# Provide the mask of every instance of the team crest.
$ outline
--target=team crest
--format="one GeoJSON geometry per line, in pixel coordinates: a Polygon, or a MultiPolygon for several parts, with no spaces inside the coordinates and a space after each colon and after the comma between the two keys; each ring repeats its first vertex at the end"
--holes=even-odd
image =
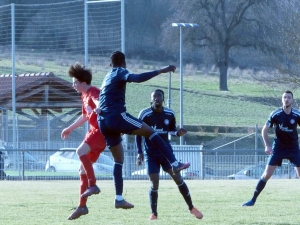
{"type": "Polygon", "coordinates": [[[291,124],[294,124],[295,122],[294,118],[293,120],[292,118],[290,121],[291,124]]]}
{"type": "Polygon", "coordinates": [[[169,120],[167,119],[164,120],[165,125],[169,125],[169,120]]]}

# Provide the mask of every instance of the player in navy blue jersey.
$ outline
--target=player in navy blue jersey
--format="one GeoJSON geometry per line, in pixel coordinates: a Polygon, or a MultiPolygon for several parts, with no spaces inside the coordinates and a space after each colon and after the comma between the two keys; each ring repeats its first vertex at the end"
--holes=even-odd
{"type": "Polygon", "coordinates": [[[174,173],[178,173],[182,170],[189,167],[190,163],[181,163],[177,161],[171,150],[154,130],[140,120],[126,113],[125,99],[126,83],[131,82],[138,83],[146,81],[162,73],[174,72],[177,67],[170,65],[159,70],[157,70],[140,74],[131,74],[126,68],[125,56],[121,51],[116,51],[111,54],[110,59],[111,61],[110,66],[112,67],[111,71],[107,74],[102,83],[98,109],[96,111],[98,114],[98,121],[100,129],[105,138],[107,145],[112,153],[115,162],[113,173],[116,191],[115,207],[124,209],[133,208],[133,205],[125,201],[122,195],[123,189],[122,166],[123,166],[124,156],[121,134],[129,134],[145,136],[152,141],[167,159],[171,165],[174,173]]]}
{"type": "MultiPolygon", "coordinates": [[[[170,165],[166,159],[152,142],[147,138],[145,138],[145,160],[148,176],[151,183],[149,194],[150,204],[152,213],[149,218],[149,220],[157,220],[157,206],[159,182],[159,177],[160,167],[169,174],[177,185],[179,190],[188,206],[189,212],[199,219],[202,219],[203,215],[195,206],[194,208],[189,190],[180,173],[174,174],[170,165]]],[[[183,127],[177,130],[174,112],[170,109],[163,107],[164,97],[164,92],[158,88],[151,95],[151,107],[142,110],[139,115],[139,119],[140,119],[155,130],[168,146],[172,149],[168,138],[168,134],[175,136],[182,136],[187,132],[183,127]]],[[[136,138],[136,143],[138,151],[137,164],[140,165],[144,159],[144,154],[142,150],[142,137],[137,135],[136,138]]]]}
{"type": "Polygon", "coordinates": [[[267,182],[271,177],[277,166],[281,166],[283,159],[287,159],[294,164],[297,172],[298,178],[300,174],[300,155],[298,138],[297,125],[300,125],[300,111],[292,107],[293,101],[293,93],[287,90],[283,93],[282,98],[282,107],[272,112],[262,130],[262,136],[264,141],[265,147],[265,152],[270,155],[264,172],[257,185],[252,199],[245,203],[241,206],[253,206],[255,203],[258,196],[264,188],[267,182]],[[273,144],[271,146],[268,139],[268,129],[274,127],[275,127],[275,135],[273,144]]]}

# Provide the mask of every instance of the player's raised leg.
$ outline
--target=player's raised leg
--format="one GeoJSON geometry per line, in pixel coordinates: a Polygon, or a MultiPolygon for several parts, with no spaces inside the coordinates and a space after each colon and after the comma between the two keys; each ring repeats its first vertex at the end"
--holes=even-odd
{"type": "Polygon", "coordinates": [[[190,164],[189,162],[185,163],[178,162],[174,155],[172,150],[162,139],[154,130],[145,123],[143,121],[141,128],[137,129],[132,132],[132,134],[146,137],[147,138],[151,141],[169,162],[171,164],[173,171],[173,173],[178,173],[182,170],[187,168],[191,165],[190,164]]]}

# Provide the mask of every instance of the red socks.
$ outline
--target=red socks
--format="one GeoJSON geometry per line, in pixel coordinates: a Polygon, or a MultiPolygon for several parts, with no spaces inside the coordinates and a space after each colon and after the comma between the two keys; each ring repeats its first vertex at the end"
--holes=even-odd
{"type": "Polygon", "coordinates": [[[80,160],[85,170],[87,178],[88,178],[88,186],[91,186],[96,185],[96,180],[94,172],[92,165],[92,163],[88,157],[87,155],[83,155],[79,157],[80,160]]]}
{"type": "Polygon", "coordinates": [[[80,186],[79,191],[80,191],[79,195],[80,193],[79,198],[79,207],[81,207],[86,206],[87,198],[82,198],[81,196],[86,190],[88,186],[88,179],[86,174],[80,174],[80,186]]]}

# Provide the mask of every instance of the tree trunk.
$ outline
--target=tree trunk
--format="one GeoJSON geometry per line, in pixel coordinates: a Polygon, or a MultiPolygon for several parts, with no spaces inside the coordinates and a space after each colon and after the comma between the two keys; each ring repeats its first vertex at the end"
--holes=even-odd
{"type": "Polygon", "coordinates": [[[227,83],[227,79],[228,63],[226,62],[219,62],[219,70],[220,74],[219,83],[219,90],[222,91],[228,91],[227,83]]]}

